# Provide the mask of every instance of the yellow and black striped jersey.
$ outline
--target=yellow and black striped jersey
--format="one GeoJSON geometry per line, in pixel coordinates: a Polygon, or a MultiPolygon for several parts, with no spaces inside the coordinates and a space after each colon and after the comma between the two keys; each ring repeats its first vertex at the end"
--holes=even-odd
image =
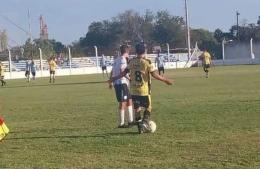
{"type": "Polygon", "coordinates": [[[154,71],[155,71],[153,66],[150,60],[148,59],[137,57],[130,60],[128,66],[127,65],[127,70],[129,70],[130,74],[130,80],[131,78],[130,84],[130,88],[132,96],[133,95],[143,96],[147,96],[150,95],[151,75],[150,73],[154,71]]]}

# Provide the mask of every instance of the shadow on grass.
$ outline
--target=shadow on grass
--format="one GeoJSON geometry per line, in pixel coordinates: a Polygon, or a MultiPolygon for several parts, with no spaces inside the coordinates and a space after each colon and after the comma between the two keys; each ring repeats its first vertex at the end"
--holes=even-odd
{"type": "Polygon", "coordinates": [[[46,84],[35,84],[27,83],[27,85],[23,85],[11,86],[5,86],[1,89],[10,88],[20,88],[31,87],[35,87],[50,86],[59,86],[74,85],[80,85],[91,84],[95,84],[106,83],[106,81],[98,81],[94,82],[79,82],[75,83],[77,82],[73,83],[56,83],[52,84],[54,83],[46,84]]]}
{"type": "Polygon", "coordinates": [[[9,137],[5,138],[5,140],[27,140],[44,139],[58,139],[63,138],[72,139],[89,138],[101,138],[106,139],[110,138],[114,136],[133,136],[140,135],[136,132],[120,132],[118,133],[103,133],[99,134],[85,135],[69,135],[51,136],[33,136],[15,137],[10,137],[11,134],[12,136],[12,133],[9,134],[9,137]]]}

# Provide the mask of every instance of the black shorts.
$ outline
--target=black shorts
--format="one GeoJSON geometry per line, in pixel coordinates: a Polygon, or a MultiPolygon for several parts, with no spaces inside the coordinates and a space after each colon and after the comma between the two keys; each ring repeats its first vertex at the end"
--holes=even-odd
{"type": "Polygon", "coordinates": [[[210,64],[205,64],[203,65],[204,69],[206,69],[210,68],[210,64]]]}
{"type": "Polygon", "coordinates": [[[150,112],[151,110],[151,97],[149,96],[144,96],[132,95],[133,105],[134,103],[134,109],[138,109],[138,108],[142,107],[149,110],[150,112]]]}
{"type": "Polygon", "coordinates": [[[158,67],[158,71],[161,72],[161,70],[164,74],[164,67],[158,67]]]}
{"type": "Polygon", "coordinates": [[[50,74],[53,74],[54,76],[55,72],[55,71],[50,70],[50,74]]]}
{"type": "Polygon", "coordinates": [[[0,79],[3,80],[4,80],[4,76],[0,75],[0,79]]]}
{"type": "Polygon", "coordinates": [[[125,84],[117,84],[119,85],[114,85],[116,96],[118,102],[124,102],[129,100],[130,98],[131,100],[131,96],[127,85],[125,84]]]}
{"type": "Polygon", "coordinates": [[[106,66],[102,66],[102,71],[107,70],[107,67],[106,66]]]}
{"type": "Polygon", "coordinates": [[[32,75],[35,76],[36,74],[36,72],[32,72],[32,75]]]}
{"type": "Polygon", "coordinates": [[[25,74],[26,78],[29,74],[30,76],[30,71],[26,71],[25,74]]]}

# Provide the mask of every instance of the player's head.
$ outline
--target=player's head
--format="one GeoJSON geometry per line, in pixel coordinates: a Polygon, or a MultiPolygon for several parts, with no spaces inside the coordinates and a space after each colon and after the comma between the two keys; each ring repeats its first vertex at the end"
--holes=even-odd
{"type": "Polygon", "coordinates": [[[121,55],[126,54],[124,53],[129,53],[130,49],[129,46],[124,44],[125,45],[121,45],[120,48],[121,55]]]}
{"type": "Polygon", "coordinates": [[[138,43],[135,47],[137,55],[142,55],[146,53],[146,45],[143,43],[138,43]]]}

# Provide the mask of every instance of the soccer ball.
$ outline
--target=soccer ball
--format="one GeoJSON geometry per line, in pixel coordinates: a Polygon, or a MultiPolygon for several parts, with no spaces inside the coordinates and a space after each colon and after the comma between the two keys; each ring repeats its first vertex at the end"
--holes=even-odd
{"type": "Polygon", "coordinates": [[[153,133],[156,131],[156,127],[157,127],[155,122],[150,120],[149,122],[150,132],[153,133]]]}

